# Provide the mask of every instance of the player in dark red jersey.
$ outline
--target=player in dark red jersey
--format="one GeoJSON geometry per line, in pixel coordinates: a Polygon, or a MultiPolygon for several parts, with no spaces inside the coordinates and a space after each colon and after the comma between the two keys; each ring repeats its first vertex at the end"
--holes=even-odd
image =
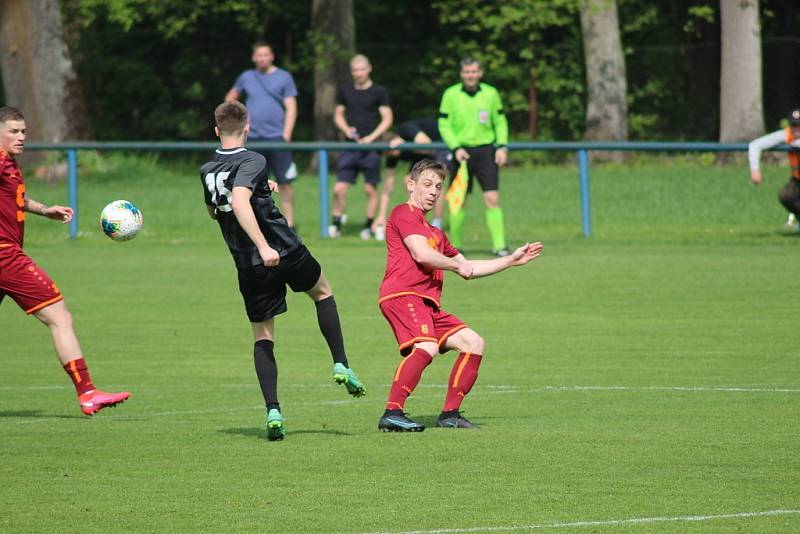
{"type": "Polygon", "coordinates": [[[403,359],[396,370],[383,416],[379,420],[378,428],[385,431],[423,431],[424,425],[408,418],[403,412],[405,401],[417,385],[423,372],[435,355],[453,349],[459,352],[451,373],[445,402],[437,423],[438,427],[463,428],[478,428],[461,414],[459,407],[475,382],[484,351],[484,340],[457,317],[442,310],[440,304],[444,270],[453,271],[466,280],[492,275],[510,267],[525,265],[539,256],[543,247],[541,243],[526,243],[507,256],[489,260],[468,260],[452,245],[442,231],[428,223],[425,216],[436,205],[448,169],[441,163],[426,159],[415,164],[406,180],[409,200],[393,209],[386,226],[387,265],[380,291],[380,309],[394,331],[403,359]]]}
{"type": "Polygon", "coordinates": [[[28,212],[65,223],[69,222],[73,216],[72,208],[57,205],[47,206],[26,196],[25,183],[15,158],[23,152],[26,135],[26,125],[22,113],[12,107],[1,107],[0,112],[0,302],[7,294],[27,313],[33,315],[49,328],[52,337],[55,350],[62,365],[74,384],[82,413],[92,415],[102,409],[123,402],[131,395],[127,392],[109,393],[95,388],[83,357],[82,351],[72,325],[72,319],[59,289],[46,273],[23,252],[24,222],[28,212]]]}

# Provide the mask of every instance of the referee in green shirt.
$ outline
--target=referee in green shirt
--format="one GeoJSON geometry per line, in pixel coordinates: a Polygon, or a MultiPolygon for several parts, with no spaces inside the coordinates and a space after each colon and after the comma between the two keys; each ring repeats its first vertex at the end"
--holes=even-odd
{"type": "MultiPolygon", "coordinates": [[[[471,57],[460,61],[460,75],[462,82],[446,89],[442,96],[438,123],[439,131],[444,141],[453,152],[456,168],[462,161],[467,161],[470,179],[468,192],[472,187],[473,176],[483,189],[483,197],[486,207],[486,223],[492,239],[493,254],[504,257],[510,253],[505,240],[503,212],[500,207],[498,187],[499,183],[498,168],[507,163],[508,126],[499,93],[495,87],[480,82],[483,72],[479,62],[471,57]]],[[[465,210],[461,209],[455,214],[451,214],[448,234],[453,245],[461,249],[465,210]]]]}

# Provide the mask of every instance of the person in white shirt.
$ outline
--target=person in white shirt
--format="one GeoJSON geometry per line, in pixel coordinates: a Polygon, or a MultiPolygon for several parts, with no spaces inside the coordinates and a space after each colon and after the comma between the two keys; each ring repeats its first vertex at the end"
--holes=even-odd
{"type": "Polygon", "coordinates": [[[791,173],[789,181],[781,190],[778,195],[780,203],[790,212],[785,226],[796,230],[800,229],[798,222],[800,215],[800,108],[795,108],[788,116],[789,126],[765,135],[754,140],[748,145],[748,155],[751,179],[755,185],[759,185],[763,179],[760,170],[760,156],[762,151],[784,143],[789,145],[791,149],[788,155],[791,173]]]}

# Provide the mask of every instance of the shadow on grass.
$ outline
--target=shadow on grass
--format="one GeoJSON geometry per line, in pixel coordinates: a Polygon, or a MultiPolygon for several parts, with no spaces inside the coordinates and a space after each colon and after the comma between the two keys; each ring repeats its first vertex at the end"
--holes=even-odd
{"type": "MultiPolygon", "coordinates": [[[[251,427],[239,427],[235,428],[220,429],[218,432],[231,435],[240,435],[253,438],[267,440],[266,430],[261,428],[251,427]]],[[[314,430],[293,430],[289,429],[287,432],[287,437],[296,436],[306,434],[318,434],[338,436],[353,436],[353,434],[337,430],[328,430],[324,429],[314,430]]]]}
{"type": "Polygon", "coordinates": [[[55,418],[60,419],[85,419],[85,417],[74,415],[52,414],[42,413],[41,410],[12,410],[8,411],[0,411],[0,418],[20,418],[24,419],[33,418],[47,418],[51,419],[55,418]]]}

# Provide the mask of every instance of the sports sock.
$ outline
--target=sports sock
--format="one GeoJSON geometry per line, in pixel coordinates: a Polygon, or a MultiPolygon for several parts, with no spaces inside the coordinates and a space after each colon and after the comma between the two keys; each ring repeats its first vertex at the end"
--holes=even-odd
{"type": "Polygon", "coordinates": [[[254,362],[257,375],[265,402],[268,407],[272,404],[277,405],[278,403],[277,387],[278,369],[273,350],[275,344],[270,340],[259,340],[254,343],[254,362]]]}
{"type": "Polygon", "coordinates": [[[342,332],[335,297],[332,295],[325,299],[315,302],[319,327],[329,347],[334,363],[342,363],[345,367],[349,367],[345,351],[342,332]]]}
{"type": "Polygon", "coordinates": [[[451,412],[459,409],[464,398],[469,392],[476,381],[478,374],[478,370],[482,360],[482,355],[467,353],[461,353],[455,362],[448,383],[448,390],[442,412],[451,412]]]}
{"type": "Polygon", "coordinates": [[[95,389],[89,372],[84,359],[82,358],[78,358],[73,360],[62,366],[71,379],[78,395],[81,395],[95,389]]]}
{"type": "Polygon", "coordinates": [[[486,223],[490,233],[492,241],[493,250],[496,251],[507,248],[504,229],[504,218],[502,209],[498,206],[493,208],[487,208],[485,213],[486,223]]]}
{"type": "Polygon", "coordinates": [[[337,229],[341,230],[342,224],[342,217],[340,216],[333,216],[332,219],[332,223],[337,229]]]}
{"type": "Polygon", "coordinates": [[[462,248],[462,235],[463,227],[466,216],[466,212],[463,208],[449,215],[449,229],[448,236],[451,243],[455,248],[462,248]]]}
{"type": "Polygon", "coordinates": [[[372,229],[371,228],[374,222],[374,218],[367,218],[364,225],[364,228],[368,229],[372,229]]]}
{"type": "Polygon", "coordinates": [[[390,410],[396,409],[402,411],[406,400],[418,384],[424,370],[432,361],[432,356],[422,349],[417,348],[409,355],[402,360],[397,369],[390,390],[385,409],[390,410]]]}

